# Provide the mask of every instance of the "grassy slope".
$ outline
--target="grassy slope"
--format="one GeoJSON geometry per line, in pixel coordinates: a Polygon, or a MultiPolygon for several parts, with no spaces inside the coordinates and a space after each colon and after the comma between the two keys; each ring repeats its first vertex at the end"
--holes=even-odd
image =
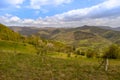
{"type": "MultiPolygon", "coordinates": [[[[0,44],[0,80],[51,80],[49,79],[54,80],[120,80],[120,60],[110,60],[110,64],[109,71],[107,72],[104,71],[102,66],[99,70],[96,70],[96,69],[99,65],[98,60],[96,59],[89,59],[80,57],[74,58],[75,55],[72,55],[72,58],[67,58],[66,56],[68,55],[64,54],[60,54],[58,55],[53,53],[46,56],[42,57],[38,55],[32,54],[25,54],[28,53],[34,53],[35,51],[34,47],[31,45],[18,42],[17,43],[10,41],[2,41],[1,39],[0,44]],[[17,52],[21,52],[22,53],[11,53],[11,51],[13,52],[15,49],[17,52]]],[[[97,41],[103,40],[103,42],[105,42],[107,41],[103,39],[97,38],[98,39],[97,41]]],[[[72,34],[71,35],[69,38],[69,39],[73,37],[72,34]]],[[[66,36],[65,40],[68,40],[67,35],[66,36]]],[[[82,44],[85,42],[83,41],[79,43],[82,44]]],[[[61,36],[60,39],[64,38],[65,37],[61,36]]],[[[70,34],[68,31],[66,34],[70,34]]],[[[94,45],[95,45],[98,43],[96,42],[94,45]]],[[[88,43],[90,42],[92,41],[88,41],[88,43]]]]}
{"type": "MultiPolygon", "coordinates": [[[[64,59],[60,57],[59,58],[55,58],[48,56],[46,56],[42,57],[37,55],[31,54],[17,54],[15,55],[7,53],[0,53],[0,80],[120,80],[120,64],[119,62],[120,60],[110,60],[110,64],[108,72],[105,72],[102,67],[98,70],[95,69],[99,66],[97,59],[93,59],[79,58],[68,58],[63,55],[61,56],[64,56],[64,59]]],[[[51,56],[54,55],[53,53],[51,56]]],[[[58,56],[57,54],[56,56],[58,56]]]]}
{"type": "Polygon", "coordinates": [[[10,29],[6,26],[2,24],[0,24],[0,39],[3,40],[8,40],[15,41],[20,40],[22,36],[18,33],[17,33],[10,29]]]}
{"type": "Polygon", "coordinates": [[[17,42],[9,41],[0,40],[0,52],[14,52],[15,51],[20,52],[24,53],[22,52],[27,53],[35,53],[35,48],[31,45],[30,44],[17,42]]]}

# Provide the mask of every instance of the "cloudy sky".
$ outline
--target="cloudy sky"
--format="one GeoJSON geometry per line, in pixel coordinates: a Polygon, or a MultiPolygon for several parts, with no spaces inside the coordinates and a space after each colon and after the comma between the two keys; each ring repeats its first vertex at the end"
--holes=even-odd
{"type": "Polygon", "coordinates": [[[47,27],[76,27],[84,25],[92,25],[103,26],[120,27],[120,0],[1,0],[0,5],[0,23],[11,26],[28,26],[47,27]]]}

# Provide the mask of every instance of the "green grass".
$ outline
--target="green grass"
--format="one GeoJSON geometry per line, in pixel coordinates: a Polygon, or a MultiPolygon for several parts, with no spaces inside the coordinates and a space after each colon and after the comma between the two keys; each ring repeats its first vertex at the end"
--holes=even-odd
{"type": "Polygon", "coordinates": [[[0,52],[16,52],[14,51],[18,52],[31,53],[35,53],[35,49],[34,46],[26,43],[17,42],[9,41],[0,40],[0,52]]]}
{"type": "Polygon", "coordinates": [[[49,53],[46,55],[54,58],[62,58],[63,59],[72,58],[76,56],[75,54],[71,53],[70,57],[68,57],[68,54],[64,53],[53,52],[49,53]]]}
{"type": "MultiPolygon", "coordinates": [[[[17,54],[9,53],[0,53],[0,80],[120,80],[120,60],[110,60],[110,64],[109,68],[107,72],[104,71],[103,67],[97,70],[96,69],[99,65],[98,59],[91,59],[79,57],[75,58],[76,57],[69,58],[65,55],[62,54],[61,56],[64,56],[64,59],[63,57],[55,58],[55,56],[53,57],[54,54],[50,54],[45,56],[42,56],[34,54],[29,54],[21,53],[17,54]]],[[[58,54],[55,55],[58,56],[58,54]]]]}

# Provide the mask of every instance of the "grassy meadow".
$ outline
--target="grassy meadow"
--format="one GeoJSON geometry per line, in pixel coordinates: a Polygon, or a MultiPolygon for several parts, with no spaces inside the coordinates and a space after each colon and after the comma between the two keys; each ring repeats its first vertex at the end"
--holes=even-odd
{"type": "Polygon", "coordinates": [[[104,71],[104,67],[102,65],[101,68],[97,69],[100,64],[101,59],[86,58],[84,57],[79,56],[75,57],[75,55],[72,55],[72,57],[66,57],[68,56],[62,53],[49,53],[45,55],[38,55],[34,54],[18,53],[13,54],[15,53],[0,52],[0,80],[120,80],[120,60],[109,60],[110,63],[108,71],[104,71]]]}
{"type": "MultiPolygon", "coordinates": [[[[35,31],[36,35],[26,36],[21,35],[8,28],[7,26],[0,24],[0,80],[120,80],[120,45],[117,44],[119,44],[120,36],[118,35],[120,32],[113,31],[109,30],[105,30],[97,28],[85,26],[87,27],[85,27],[70,29],[53,29],[52,31],[48,29],[49,30],[43,30],[45,33],[46,31],[50,34],[44,35],[46,34],[42,35],[48,39],[41,38],[40,36],[41,35],[36,33],[35,31]],[[99,68],[100,65],[103,60],[104,56],[106,58],[110,58],[109,61],[108,71],[105,71],[103,65],[99,68]],[[111,33],[112,31],[112,35],[111,37],[111,33]],[[113,44],[115,45],[110,45],[113,44]]],[[[35,32],[30,30],[31,32],[35,32]]]]}
{"type": "Polygon", "coordinates": [[[31,45],[27,43],[18,42],[8,41],[0,40],[0,52],[14,52],[27,53],[35,53],[36,51],[33,45],[31,45]]]}

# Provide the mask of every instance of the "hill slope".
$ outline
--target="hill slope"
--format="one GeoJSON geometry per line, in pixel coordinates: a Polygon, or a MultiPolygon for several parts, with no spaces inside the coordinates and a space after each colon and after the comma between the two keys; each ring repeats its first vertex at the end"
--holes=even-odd
{"type": "Polygon", "coordinates": [[[19,26],[19,30],[21,30],[17,32],[21,32],[19,33],[26,35],[30,35],[29,33],[32,32],[30,33],[34,32],[34,34],[36,34],[40,36],[41,38],[50,40],[59,41],[69,45],[85,48],[89,49],[87,48],[90,48],[88,47],[96,49],[97,48],[103,49],[113,43],[115,43],[120,44],[120,31],[115,31],[108,28],[107,29],[102,27],[101,29],[100,26],[89,26],[85,25],[85,26],[74,28],[36,28],[26,27],[26,29],[23,28],[25,27],[20,28],[19,26]],[[28,28],[28,32],[27,31],[28,28]]]}
{"type": "Polygon", "coordinates": [[[60,40],[68,42],[68,41],[72,41],[77,39],[78,41],[78,37],[80,40],[81,38],[84,39],[89,38],[90,36],[90,38],[94,36],[95,39],[95,36],[101,36],[101,37],[111,41],[114,42],[118,41],[120,38],[120,31],[115,31],[108,28],[107,29],[99,26],[89,26],[85,25],[85,26],[74,28],[40,28],[24,27],[18,27],[20,28],[16,27],[12,27],[10,28],[20,33],[25,35],[38,34],[43,38],[48,39],[60,40]]]}
{"type": "Polygon", "coordinates": [[[19,33],[15,32],[14,31],[10,29],[6,26],[2,24],[0,24],[0,39],[3,40],[9,40],[14,41],[18,40],[22,37],[19,33]]]}
{"type": "Polygon", "coordinates": [[[88,59],[80,57],[76,58],[68,58],[66,55],[63,59],[61,55],[62,54],[56,54],[60,57],[59,58],[55,58],[50,56],[44,56],[44,57],[32,54],[14,54],[4,53],[0,53],[0,62],[1,60],[0,67],[0,79],[3,80],[84,80],[119,80],[120,78],[120,64],[119,62],[120,60],[110,60],[110,66],[108,72],[104,71],[104,67],[97,69],[99,66],[98,59],[88,59]]]}
{"type": "Polygon", "coordinates": [[[19,33],[15,32],[6,26],[2,24],[0,24],[0,52],[13,52],[17,51],[15,52],[26,53],[35,53],[35,51],[36,51],[34,46],[30,44],[26,43],[23,43],[23,39],[22,41],[23,37],[23,35],[22,37],[19,33]]]}

